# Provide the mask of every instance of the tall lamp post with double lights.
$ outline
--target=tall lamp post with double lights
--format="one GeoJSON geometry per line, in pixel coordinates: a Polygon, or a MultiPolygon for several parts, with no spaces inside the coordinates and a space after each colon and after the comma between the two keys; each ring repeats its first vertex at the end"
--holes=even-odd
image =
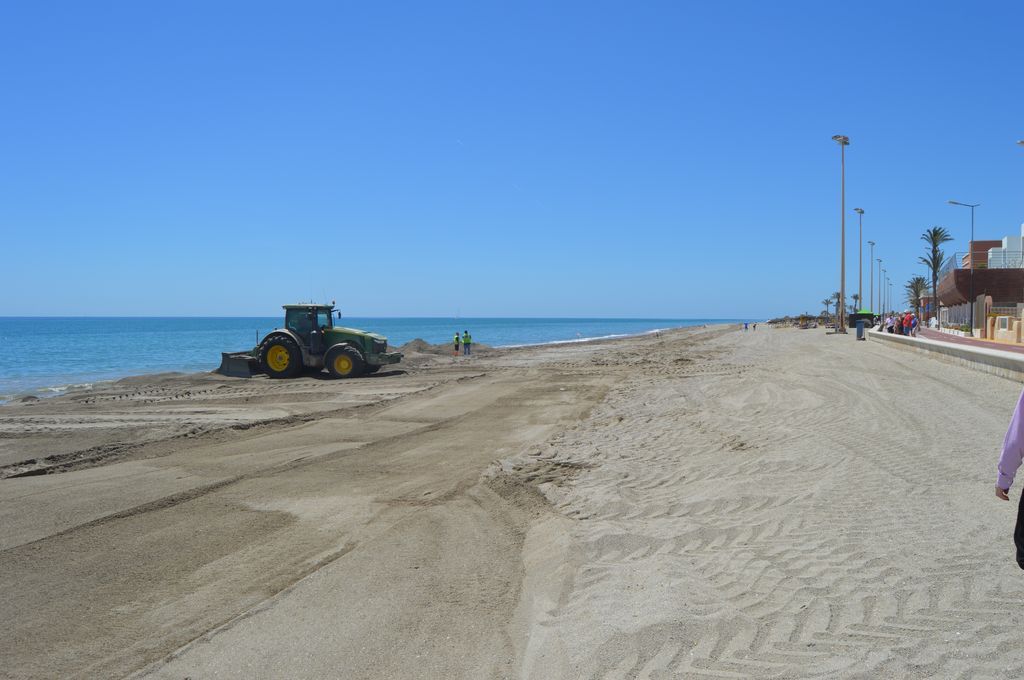
{"type": "Polygon", "coordinates": [[[885,312],[885,307],[882,303],[882,288],[881,284],[882,276],[883,271],[881,266],[883,261],[880,257],[877,261],[879,265],[879,271],[878,269],[879,277],[879,301],[878,299],[879,307],[879,313],[884,316],[885,312]]]}
{"type": "Polygon", "coordinates": [[[874,289],[873,285],[874,275],[874,269],[873,267],[874,263],[873,250],[875,242],[869,240],[868,243],[870,248],[869,265],[870,270],[869,279],[870,299],[869,304],[869,308],[873,315],[875,310],[874,307],[874,289]]]}
{"type": "Polygon", "coordinates": [[[862,285],[862,248],[863,244],[862,233],[862,219],[864,212],[864,210],[860,208],[854,208],[854,212],[858,214],[859,223],[858,232],[858,296],[859,304],[863,306],[862,285]]]}
{"type": "Polygon", "coordinates": [[[879,296],[883,310],[887,310],[889,309],[885,291],[886,291],[887,274],[887,270],[881,268],[880,275],[880,285],[879,296]]]}
{"type": "Polygon", "coordinates": [[[975,263],[973,258],[974,252],[974,248],[973,244],[974,238],[974,209],[981,204],[968,204],[952,200],[948,200],[947,204],[968,207],[971,209],[971,232],[968,257],[970,264],[970,323],[972,328],[974,328],[975,322],[974,308],[975,300],[973,280],[973,275],[975,267],[975,263]]]}
{"type": "Polygon", "coordinates": [[[845,146],[849,145],[849,138],[844,135],[835,135],[831,137],[841,148],[841,278],[840,293],[842,301],[843,313],[840,318],[837,332],[842,333],[846,333],[845,297],[845,146]]]}

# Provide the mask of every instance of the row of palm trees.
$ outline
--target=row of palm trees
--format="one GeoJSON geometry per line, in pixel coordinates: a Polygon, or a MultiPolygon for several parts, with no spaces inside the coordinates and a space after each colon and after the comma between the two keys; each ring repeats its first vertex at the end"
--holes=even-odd
{"type": "MultiPolygon", "coordinates": [[[[824,316],[829,317],[833,312],[831,308],[835,306],[835,316],[838,317],[840,311],[843,307],[842,302],[842,297],[840,292],[836,291],[825,298],[821,301],[824,309],[824,316]]],[[[850,313],[857,313],[860,300],[860,296],[856,293],[851,296],[853,301],[850,307],[850,313]]]]}
{"type": "MultiPolygon", "coordinates": [[[[922,234],[921,239],[926,242],[926,255],[920,257],[919,261],[927,267],[931,276],[931,296],[933,308],[937,312],[935,304],[938,274],[944,262],[945,254],[941,247],[945,243],[953,239],[945,228],[936,226],[927,230],[922,234]]],[[[928,291],[928,280],[923,276],[917,275],[907,281],[904,288],[907,302],[914,310],[918,317],[922,319],[920,300],[928,291]]],[[[826,317],[831,314],[831,308],[835,307],[835,316],[839,315],[844,306],[841,293],[837,291],[824,298],[821,302],[824,308],[826,317]]],[[[850,308],[851,313],[858,311],[859,299],[858,294],[852,294],[853,303],[850,308]]]]}

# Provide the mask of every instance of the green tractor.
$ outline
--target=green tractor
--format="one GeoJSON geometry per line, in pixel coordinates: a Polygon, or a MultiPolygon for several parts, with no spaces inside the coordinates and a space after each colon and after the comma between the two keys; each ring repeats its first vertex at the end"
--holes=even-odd
{"type": "Polygon", "coordinates": [[[247,377],[256,372],[262,372],[273,378],[293,378],[305,369],[321,369],[325,367],[334,378],[349,378],[374,373],[383,366],[400,362],[403,357],[401,352],[387,352],[387,338],[374,333],[333,325],[335,314],[334,305],[314,304],[283,305],[285,312],[285,326],[268,333],[251,353],[224,353],[219,373],[247,377]]]}

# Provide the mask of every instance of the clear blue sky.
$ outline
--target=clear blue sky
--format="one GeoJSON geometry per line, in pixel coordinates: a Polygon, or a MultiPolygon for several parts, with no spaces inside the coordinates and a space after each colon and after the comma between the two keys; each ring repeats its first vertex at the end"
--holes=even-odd
{"type": "Polygon", "coordinates": [[[62,314],[275,315],[284,301],[336,298],[349,315],[760,317],[816,309],[839,284],[839,151],[830,136],[850,135],[847,157],[848,293],[857,287],[855,206],[865,208],[865,231],[897,282],[921,272],[922,230],[944,224],[959,238],[950,249],[965,250],[970,212],[944,201],[978,202],[978,238],[1016,233],[1024,214],[1024,85],[1023,3],[713,2],[586,2],[429,3],[129,2],[5,3],[0,12],[0,213],[5,288],[0,315],[62,314]]]}

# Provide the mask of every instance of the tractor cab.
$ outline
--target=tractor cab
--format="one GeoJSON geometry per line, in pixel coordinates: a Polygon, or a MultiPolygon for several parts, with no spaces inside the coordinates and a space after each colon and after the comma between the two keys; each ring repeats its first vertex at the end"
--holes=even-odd
{"type": "Polygon", "coordinates": [[[285,328],[295,335],[306,354],[305,365],[316,365],[316,359],[310,359],[310,354],[314,357],[323,354],[334,342],[330,341],[335,334],[333,322],[335,313],[340,320],[341,312],[336,311],[332,301],[332,305],[304,304],[284,305],[285,315],[285,328]]]}
{"type": "Polygon", "coordinates": [[[310,347],[314,329],[320,335],[333,327],[333,307],[320,305],[285,305],[285,327],[292,331],[302,339],[306,345],[310,347]]]}

